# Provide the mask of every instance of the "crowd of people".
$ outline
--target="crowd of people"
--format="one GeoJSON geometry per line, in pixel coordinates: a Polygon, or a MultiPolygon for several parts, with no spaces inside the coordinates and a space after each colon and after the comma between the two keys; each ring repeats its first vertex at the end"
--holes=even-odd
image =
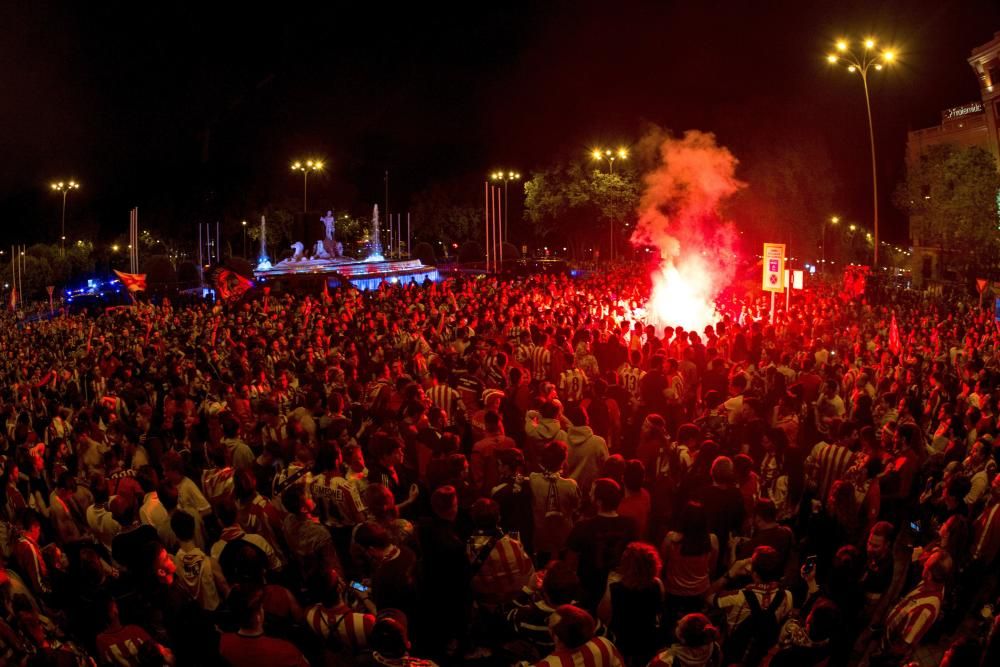
{"type": "Polygon", "coordinates": [[[1000,479],[996,474],[1000,328],[987,310],[907,292],[888,293],[875,302],[816,286],[769,322],[752,298],[700,331],[648,323],[639,315],[650,286],[644,268],[634,267],[584,276],[453,277],[432,285],[387,285],[369,293],[344,288],[318,298],[262,293],[237,303],[145,306],[17,324],[9,315],[0,328],[0,559],[0,663],[11,665],[491,665],[704,667],[908,664],[925,641],[949,643],[942,664],[958,667],[999,664],[992,612],[1000,534],[1000,479]]]}

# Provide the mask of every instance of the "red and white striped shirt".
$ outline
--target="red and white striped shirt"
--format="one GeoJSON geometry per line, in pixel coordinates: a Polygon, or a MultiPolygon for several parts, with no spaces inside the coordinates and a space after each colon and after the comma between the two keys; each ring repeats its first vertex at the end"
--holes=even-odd
{"type": "Polygon", "coordinates": [[[461,396],[457,390],[445,384],[438,384],[431,387],[427,390],[427,395],[431,402],[445,413],[446,423],[453,424],[456,416],[460,409],[461,396]]]}
{"type": "MultiPolygon", "coordinates": [[[[472,580],[472,586],[477,595],[492,602],[504,602],[514,597],[534,577],[534,569],[532,561],[525,551],[523,545],[509,536],[505,535],[497,540],[472,580]]],[[[490,538],[483,536],[485,542],[480,545],[475,542],[478,538],[473,537],[471,547],[477,549],[485,548],[490,538]]],[[[479,553],[471,553],[474,559],[479,553]]]]}
{"type": "Polygon", "coordinates": [[[807,463],[814,466],[816,483],[818,488],[818,497],[825,502],[834,482],[842,478],[850,466],[855,454],[845,447],[821,442],[815,446],[809,456],[807,463]]]}
{"type": "Polygon", "coordinates": [[[558,650],[538,662],[534,663],[534,667],[624,667],[625,663],[623,658],[615,646],[607,639],[603,637],[596,637],[576,649],[570,650],[558,650]]]}
{"type": "Polygon", "coordinates": [[[547,379],[551,361],[551,352],[546,348],[542,346],[536,346],[531,349],[531,354],[532,376],[534,380],[543,381],[547,379]]]}
{"type": "Polygon", "coordinates": [[[370,635],[376,620],[374,615],[352,611],[345,603],[332,608],[326,608],[319,604],[315,604],[306,610],[306,621],[315,634],[325,640],[329,639],[331,628],[335,631],[343,646],[352,652],[358,652],[367,648],[370,635]]]}
{"type": "Polygon", "coordinates": [[[646,373],[640,368],[625,364],[618,370],[623,386],[637,401],[639,397],[639,385],[641,380],[646,373]]]}
{"type": "Polygon", "coordinates": [[[886,624],[886,637],[893,643],[900,642],[912,647],[916,645],[937,619],[942,602],[944,591],[943,587],[921,583],[894,606],[887,617],[886,624]]]}
{"type": "Polygon", "coordinates": [[[578,403],[582,400],[584,390],[588,382],[586,374],[580,368],[570,368],[562,373],[560,377],[559,388],[559,396],[568,402],[578,403]]]}

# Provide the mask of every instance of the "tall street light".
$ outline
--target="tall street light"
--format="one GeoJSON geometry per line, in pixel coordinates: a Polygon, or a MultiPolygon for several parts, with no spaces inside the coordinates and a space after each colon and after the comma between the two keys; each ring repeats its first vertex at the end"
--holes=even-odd
{"type": "MultiPolygon", "coordinates": [[[[605,148],[594,148],[591,152],[591,158],[596,161],[607,161],[609,166],[609,175],[613,174],[614,163],[616,159],[623,160],[627,159],[628,153],[624,147],[620,147],[615,151],[605,148]]],[[[609,262],[613,260],[614,256],[614,221],[612,218],[610,225],[609,251],[608,256],[609,262]]]]}
{"type": "Polygon", "coordinates": [[[620,146],[615,152],[609,149],[596,148],[592,150],[591,155],[592,159],[596,161],[607,161],[609,165],[609,174],[613,173],[614,161],[617,159],[624,160],[628,158],[628,153],[626,149],[620,146]]]}
{"type": "Polygon", "coordinates": [[[242,223],[243,237],[243,257],[246,258],[246,244],[247,224],[246,220],[242,220],[241,225],[242,223]]]}
{"type": "Polygon", "coordinates": [[[868,80],[869,71],[873,69],[879,71],[895,61],[895,53],[891,50],[878,51],[874,38],[867,38],[860,43],[861,48],[855,52],[847,40],[838,40],[835,45],[836,51],[827,55],[827,61],[831,64],[845,64],[849,72],[859,74],[862,81],[865,98],[869,132],[872,169],[873,201],[874,235],[875,239],[873,261],[873,271],[878,269],[878,232],[879,228],[878,213],[877,176],[875,146],[868,80]]]}
{"type": "Polygon", "coordinates": [[[503,239],[506,243],[509,239],[509,222],[508,199],[508,185],[510,181],[515,181],[520,180],[521,176],[518,172],[510,171],[499,171],[492,173],[490,178],[494,181],[502,181],[504,184],[504,229],[503,239]]]}
{"type": "MultiPolygon", "coordinates": [[[[822,226],[822,250],[823,272],[825,275],[827,272],[826,245],[826,236],[827,224],[825,221],[822,226]]],[[[834,215],[829,218],[829,224],[835,226],[839,224],[840,220],[839,216],[834,215]]]]}
{"type": "Polygon", "coordinates": [[[62,193],[61,233],[61,255],[65,257],[65,223],[66,203],[69,192],[80,188],[80,184],[72,180],[64,182],[63,181],[51,183],[51,189],[55,192],[62,193]]]}
{"type": "Polygon", "coordinates": [[[292,171],[299,171],[303,173],[303,212],[308,212],[307,203],[307,181],[309,173],[322,170],[324,165],[322,161],[318,160],[307,160],[303,162],[299,161],[294,162],[291,166],[292,171]]]}

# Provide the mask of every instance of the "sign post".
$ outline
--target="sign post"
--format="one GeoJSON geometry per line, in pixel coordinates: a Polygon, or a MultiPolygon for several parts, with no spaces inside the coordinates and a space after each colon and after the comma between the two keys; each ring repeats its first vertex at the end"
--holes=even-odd
{"type": "Polygon", "coordinates": [[[979,294],[979,306],[982,310],[983,302],[983,297],[986,286],[988,282],[986,279],[977,278],[976,281],[977,290],[979,294]]]}
{"type": "Polygon", "coordinates": [[[55,287],[51,285],[45,287],[48,294],[50,305],[50,315],[52,315],[54,311],[53,304],[53,296],[55,287]]]}
{"type": "Polygon", "coordinates": [[[771,293],[771,311],[770,318],[772,323],[774,322],[775,294],[785,291],[785,273],[784,269],[785,257],[785,244],[765,243],[762,256],[762,289],[771,293]]]}

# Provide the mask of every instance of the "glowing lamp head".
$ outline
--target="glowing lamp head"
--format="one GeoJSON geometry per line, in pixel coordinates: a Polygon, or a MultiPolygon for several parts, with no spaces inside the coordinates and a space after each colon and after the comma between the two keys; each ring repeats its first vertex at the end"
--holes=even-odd
{"type": "Polygon", "coordinates": [[[895,53],[892,51],[885,51],[882,55],[883,60],[887,62],[892,62],[895,57],[895,53]]]}
{"type": "Polygon", "coordinates": [[[829,54],[827,57],[827,62],[833,64],[834,64],[838,61],[838,57],[837,56],[833,54],[829,54]]]}
{"type": "Polygon", "coordinates": [[[592,159],[597,160],[602,159],[603,155],[601,151],[598,149],[594,149],[591,153],[592,159]]]}
{"type": "Polygon", "coordinates": [[[876,70],[880,71],[883,69],[883,65],[881,64],[876,64],[875,67],[876,70]]]}
{"type": "Polygon", "coordinates": [[[853,73],[854,72],[855,72],[857,68],[853,65],[848,67],[848,71],[853,73]]]}
{"type": "Polygon", "coordinates": [[[852,232],[856,230],[856,226],[855,224],[851,224],[849,227],[850,231],[852,231],[852,232]]]}
{"type": "Polygon", "coordinates": [[[324,163],[321,161],[315,161],[313,164],[313,169],[316,170],[320,170],[324,167],[324,163]]]}
{"type": "Polygon", "coordinates": [[[294,170],[301,170],[302,166],[300,162],[296,161],[291,165],[291,169],[294,170]]]}
{"type": "Polygon", "coordinates": [[[848,47],[848,43],[844,40],[839,40],[836,42],[836,46],[837,50],[842,52],[846,51],[848,47]]]}
{"type": "Polygon", "coordinates": [[[830,220],[831,223],[835,225],[839,223],[841,221],[840,220],[839,216],[832,216],[830,220]]]}
{"type": "Polygon", "coordinates": [[[628,157],[628,153],[626,149],[622,147],[618,149],[617,154],[618,158],[622,159],[626,159],[628,157]]]}
{"type": "Polygon", "coordinates": [[[876,42],[872,39],[870,38],[865,40],[864,45],[866,49],[870,49],[874,48],[876,42]]]}

